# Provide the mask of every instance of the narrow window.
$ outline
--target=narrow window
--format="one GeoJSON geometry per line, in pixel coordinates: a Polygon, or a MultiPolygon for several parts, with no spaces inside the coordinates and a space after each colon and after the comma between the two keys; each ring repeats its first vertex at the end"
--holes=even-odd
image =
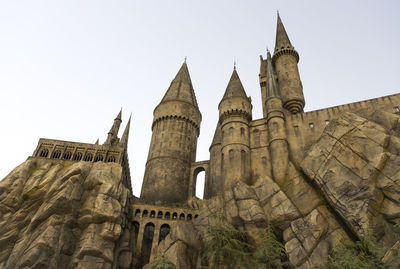
{"type": "Polygon", "coordinates": [[[70,151],[66,151],[66,153],[65,151],[62,157],[63,160],[69,160],[71,157],[72,153],[70,151]]]}
{"type": "Polygon", "coordinates": [[[277,122],[273,122],[273,129],[276,131],[278,128],[278,123],[277,122]]]}
{"type": "Polygon", "coordinates": [[[230,136],[233,135],[234,128],[232,127],[230,127],[229,130],[229,134],[230,136]]]}
{"type": "Polygon", "coordinates": [[[297,137],[299,134],[299,127],[298,126],[294,126],[294,132],[297,137]]]}
{"type": "Polygon", "coordinates": [[[167,224],[163,224],[162,226],[161,224],[160,230],[158,243],[159,243],[166,238],[166,237],[170,232],[170,226],[167,224]]]}
{"type": "Polygon", "coordinates": [[[229,158],[231,161],[234,157],[234,150],[232,149],[230,150],[229,151],[229,158]]]}
{"type": "Polygon", "coordinates": [[[141,212],[140,209],[136,209],[135,213],[135,217],[139,217],[141,212]]]}
{"type": "Polygon", "coordinates": [[[60,157],[61,153],[61,151],[59,150],[57,150],[53,152],[52,157],[54,159],[58,159],[60,157]]]}
{"type": "Polygon", "coordinates": [[[178,213],[174,212],[172,218],[173,219],[177,219],[177,214],[178,213]]]}
{"type": "Polygon", "coordinates": [[[142,216],[143,217],[147,217],[148,215],[148,211],[146,210],[144,210],[142,216]]]}
{"type": "Polygon", "coordinates": [[[161,211],[159,211],[157,215],[157,218],[162,218],[163,216],[163,212],[161,211]]]}
{"type": "Polygon", "coordinates": [[[39,156],[42,157],[47,157],[48,155],[48,150],[49,149],[45,148],[41,150],[39,156]]]}
{"type": "Polygon", "coordinates": [[[165,215],[165,219],[170,219],[170,212],[166,212],[165,215]]]}
{"type": "Polygon", "coordinates": [[[108,162],[115,162],[115,157],[113,156],[109,156],[108,158],[108,162]]]}
{"type": "Polygon", "coordinates": [[[245,132],[244,128],[240,128],[240,132],[241,136],[244,136],[244,132],[245,132]]]}
{"type": "Polygon", "coordinates": [[[181,213],[179,218],[180,220],[184,220],[185,218],[185,214],[183,213],[181,213]]]}
{"type": "Polygon", "coordinates": [[[143,266],[149,262],[152,248],[152,244],[154,233],[154,231],[155,227],[153,223],[150,223],[146,224],[143,235],[142,247],[141,249],[142,259],[138,262],[140,263],[138,268],[142,268],[143,266]]]}
{"type": "Polygon", "coordinates": [[[103,155],[99,154],[97,154],[94,160],[94,162],[103,161],[103,155]]]}
{"type": "Polygon", "coordinates": [[[309,123],[309,125],[310,129],[314,129],[314,124],[313,123],[309,123]]]}
{"type": "Polygon", "coordinates": [[[78,152],[74,154],[73,159],[75,161],[80,161],[82,158],[82,153],[80,152],[78,152]]]}
{"type": "Polygon", "coordinates": [[[91,153],[87,153],[84,158],[84,161],[88,161],[89,162],[93,160],[93,155],[91,153]]]}
{"type": "Polygon", "coordinates": [[[150,214],[150,218],[155,218],[155,212],[153,209],[150,214]]]}

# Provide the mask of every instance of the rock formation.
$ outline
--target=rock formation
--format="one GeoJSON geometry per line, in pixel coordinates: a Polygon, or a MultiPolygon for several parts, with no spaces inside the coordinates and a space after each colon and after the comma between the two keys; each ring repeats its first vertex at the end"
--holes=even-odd
{"type": "Polygon", "coordinates": [[[130,243],[128,214],[131,194],[129,190],[121,184],[121,166],[113,163],[91,163],[81,162],[70,164],[61,162],[57,163],[45,162],[38,160],[28,160],[16,168],[4,179],[0,183],[0,268],[112,268],[118,260],[121,268],[129,268],[132,257],[132,247],[130,243]]]}

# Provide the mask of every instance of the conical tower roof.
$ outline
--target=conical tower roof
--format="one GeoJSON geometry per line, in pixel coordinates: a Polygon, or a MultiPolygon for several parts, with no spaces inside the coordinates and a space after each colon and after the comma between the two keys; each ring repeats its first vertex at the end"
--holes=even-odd
{"type": "Polygon", "coordinates": [[[248,98],[236,70],[236,68],[234,68],[234,69],[227,87],[223,97],[223,99],[226,99],[232,97],[242,97],[247,99],[248,98]]]}
{"type": "Polygon", "coordinates": [[[127,146],[129,137],[129,133],[131,120],[131,116],[130,116],[124,131],[122,136],[121,139],[120,144],[123,146],[127,146]]]}
{"type": "Polygon", "coordinates": [[[170,86],[160,103],[168,101],[175,100],[186,102],[191,104],[196,107],[198,107],[196,98],[192,84],[189,72],[187,65],[185,61],[181,67],[173,81],[172,81],[170,86]]]}
{"type": "Polygon", "coordinates": [[[220,144],[222,140],[221,133],[221,127],[219,123],[217,123],[216,129],[214,135],[211,146],[215,145],[216,144],[220,144]]]}
{"type": "Polygon", "coordinates": [[[279,49],[283,47],[287,47],[288,46],[293,47],[290,41],[284,26],[280,17],[279,13],[278,12],[277,21],[276,42],[275,43],[275,50],[279,49]]]}

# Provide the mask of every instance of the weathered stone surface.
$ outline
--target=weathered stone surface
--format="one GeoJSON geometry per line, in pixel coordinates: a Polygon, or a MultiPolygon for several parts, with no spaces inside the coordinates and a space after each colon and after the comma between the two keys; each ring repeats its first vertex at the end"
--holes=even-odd
{"type": "MultiPolygon", "coordinates": [[[[301,164],[302,169],[315,183],[321,190],[331,206],[358,236],[362,236],[369,229],[374,229],[384,222],[389,226],[399,222],[400,210],[400,186],[398,180],[400,173],[398,156],[388,152],[390,141],[398,141],[398,137],[394,136],[393,130],[397,125],[398,116],[376,111],[372,116],[373,121],[364,118],[353,113],[343,113],[338,120],[328,125],[319,141],[313,145],[306,157],[301,164]]],[[[396,152],[395,146],[390,150],[396,152]]]]}
{"type": "MultiPolygon", "coordinates": [[[[118,263],[115,251],[122,233],[122,226],[126,224],[127,202],[131,193],[121,183],[121,166],[113,163],[93,163],[79,162],[71,164],[45,161],[41,160],[28,160],[13,171],[0,183],[0,234],[5,235],[0,238],[0,268],[65,268],[69,267],[82,268],[111,268],[112,264],[118,263]]],[[[133,254],[125,252],[126,261],[133,254]]]]}

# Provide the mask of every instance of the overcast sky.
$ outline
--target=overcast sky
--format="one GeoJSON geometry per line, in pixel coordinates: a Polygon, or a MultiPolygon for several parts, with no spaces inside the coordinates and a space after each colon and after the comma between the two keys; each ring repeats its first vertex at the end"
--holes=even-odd
{"type": "Polygon", "coordinates": [[[129,145],[129,156],[134,194],[139,196],[151,134],[152,114],[186,57],[193,84],[203,118],[196,160],[209,159],[209,149],[218,115],[217,106],[224,93],[236,59],[238,73],[247,92],[253,99],[253,119],[262,118],[260,92],[258,79],[259,55],[266,55],[266,46],[273,48],[275,43],[276,13],[278,8],[292,43],[300,55],[299,67],[306,100],[306,111],[398,93],[400,85],[399,67],[400,59],[399,41],[400,35],[400,1],[346,0],[283,1],[219,0],[185,1],[106,1],[92,0],[45,1],[1,0],[0,5],[0,150],[0,179],[34,152],[39,137],[93,143],[99,138],[103,142],[120,108],[124,107],[121,133],[131,112],[132,122],[129,145]]]}

